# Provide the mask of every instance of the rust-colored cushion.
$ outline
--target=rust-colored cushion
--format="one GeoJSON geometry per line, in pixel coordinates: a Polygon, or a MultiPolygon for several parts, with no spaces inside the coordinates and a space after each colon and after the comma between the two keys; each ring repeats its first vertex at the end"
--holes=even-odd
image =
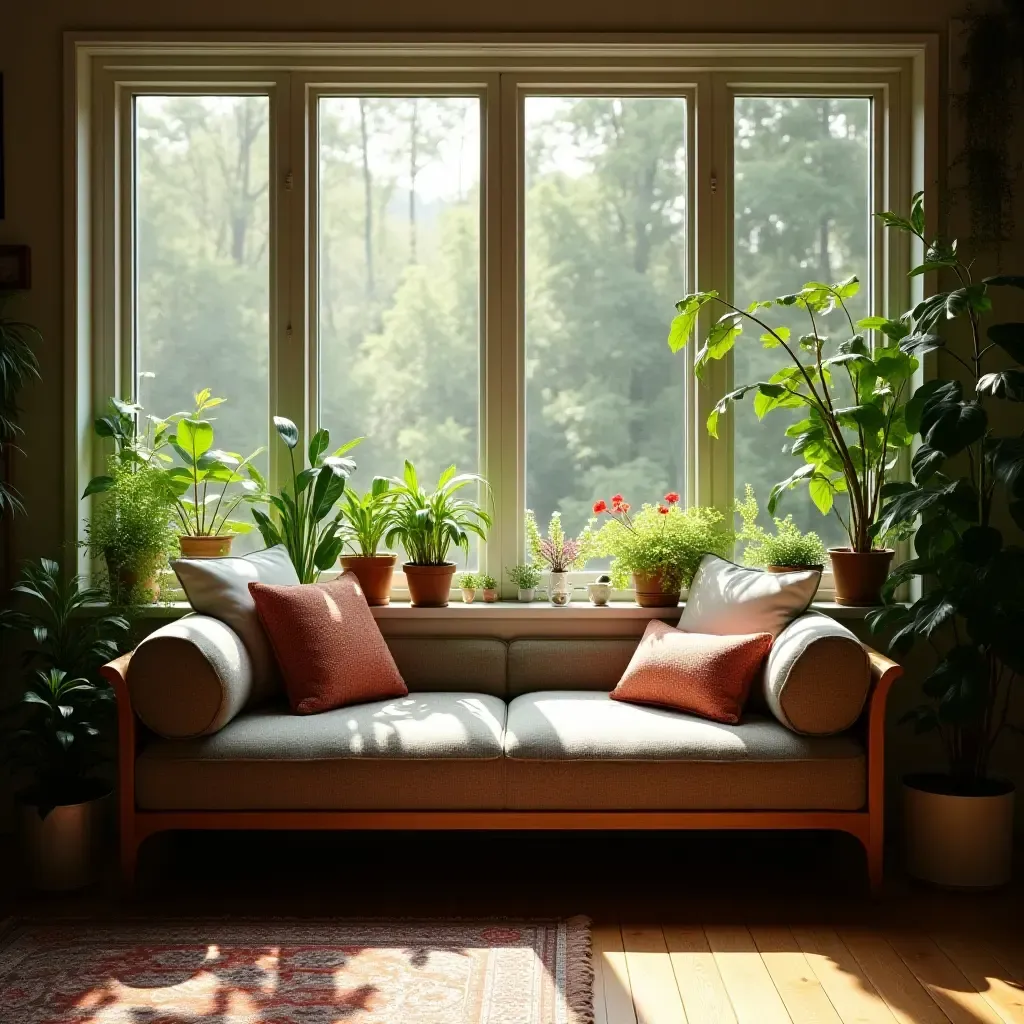
{"type": "Polygon", "coordinates": [[[408,691],[369,608],[355,575],[348,571],[332,582],[291,586],[276,586],[253,582],[248,585],[261,622],[268,637],[283,678],[292,710],[298,714],[312,714],[338,707],[406,695],[408,691]]]}
{"type": "Polygon", "coordinates": [[[612,699],[674,708],[728,724],[739,722],[752,683],[772,645],[771,633],[726,636],[685,632],[658,620],[652,620],[620,681],[610,695],[612,699]]]}

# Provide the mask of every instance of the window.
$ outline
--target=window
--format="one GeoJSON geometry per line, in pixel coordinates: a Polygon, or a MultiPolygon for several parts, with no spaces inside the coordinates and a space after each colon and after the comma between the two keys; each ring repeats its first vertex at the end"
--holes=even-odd
{"type": "MultiPolygon", "coordinates": [[[[935,179],[934,106],[924,102],[930,43],[715,44],[576,45],[327,43],[189,42],[162,49],[126,39],[76,42],[77,163],[67,173],[76,204],[68,214],[77,272],[71,291],[78,377],[71,443],[81,445],[94,412],[110,394],[132,395],[157,414],[188,407],[193,391],[206,385],[229,400],[217,410],[217,446],[246,454],[258,446],[273,487],[281,486],[287,462],[270,427],[271,415],[289,416],[305,436],[326,425],[335,445],[361,435],[353,486],[364,490],[374,475],[397,475],[408,458],[428,481],[449,464],[487,476],[497,523],[486,543],[474,546],[470,566],[497,575],[524,556],[523,512],[531,507],[543,523],[557,509],[571,533],[585,525],[594,501],[620,491],[636,504],[673,490],[727,512],[747,481],[765,508],[769,487],[792,469],[780,418],[762,425],[742,402],[712,440],[703,424],[726,388],[774,369],[774,353],[740,344],[698,384],[691,373],[694,345],[674,357],[665,342],[674,302],[689,290],[714,288],[740,302],[782,294],[813,278],[861,277],[858,312],[898,313],[914,298],[904,273],[911,257],[870,220],[874,209],[905,207],[915,186],[935,179]]],[[[791,493],[780,508],[833,543],[841,540],[840,526],[791,493]]],[[[75,484],[89,476],[99,452],[82,447],[75,484]]],[[[68,522],[80,528],[79,487],[68,489],[68,522]]]]}

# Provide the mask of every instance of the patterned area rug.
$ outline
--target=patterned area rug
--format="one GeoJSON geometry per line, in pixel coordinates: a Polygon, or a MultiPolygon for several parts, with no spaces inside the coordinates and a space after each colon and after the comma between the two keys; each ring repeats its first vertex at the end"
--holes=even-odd
{"type": "Polygon", "coordinates": [[[593,1021],[590,922],[578,917],[567,922],[481,923],[218,922],[26,925],[11,928],[0,942],[0,1020],[5,1024],[589,1024],[593,1021]]]}

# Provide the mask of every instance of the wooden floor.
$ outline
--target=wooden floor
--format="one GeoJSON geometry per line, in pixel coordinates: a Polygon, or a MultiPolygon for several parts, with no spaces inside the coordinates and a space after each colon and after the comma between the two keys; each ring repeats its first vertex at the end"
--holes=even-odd
{"type": "Polygon", "coordinates": [[[1024,954],[1007,943],[954,929],[932,933],[923,928],[839,928],[820,926],[669,925],[643,926],[605,924],[594,927],[596,1024],[867,1024],[1016,1024],[1024,1021],[1024,954]]]}

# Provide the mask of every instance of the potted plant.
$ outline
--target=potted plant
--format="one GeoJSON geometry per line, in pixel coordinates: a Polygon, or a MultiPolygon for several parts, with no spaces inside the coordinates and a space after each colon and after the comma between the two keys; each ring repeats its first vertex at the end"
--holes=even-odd
{"type": "Polygon", "coordinates": [[[903,717],[919,733],[938,736],[948,761],[945,772],[907,776],[904,783],[907,854],[911,873],[932,882],[959,887],[998,885],[1010,879],[1015,790],[1011,782],[992,775],[992,751],[1011,722],[1013,700],[1024,671],[1024,548],[1008,541],[996,523],[1011,520],[1024,528],[1024,444],[1010,415],[1003,420],[1014,430],[1002,433],[996,425],[996,406],[1024,401],[1024,326],[1020,322],[984,324],[997,288],[1024,288],[1024,276],[1000,275],[976,281],[952,242],[925,240],[922,197],[917,194],[908,220],[889,212],[881,215],[887,225],[925,242],[926,262],[911,273],[939,270],[952,276],[956,287],[926,298],[905,317],[910,330],[899,342],[907,352],[937,351],[939,368],[956,362],[953,376],[940,375],[918,388],[907,406],[907,425],[921,439],[911,463],[912,480],[888,484],[878,531],[920,524],[914,541],[916,556],[892,572],[883,591],[888,604],[868,616],[873,631],[892,631],[889,648],[901,653],[923,639],[934,654],[933,666],[923,685],[925,700],[903,717]],[[948,346],[942,332],[950,320],[966,327],[969,349],[964,357],[948,346]],[[915,578],[922,579],[921,595],[909,605],[896,599],[901,585],[915,578]]]}
{"type": "Polygon", "coordinates": [[[682,589],[689,586],[704,553],[726,555],[733,544],[733,533],[724,523],[724,516],[716,509],[700,507],[679,508],[679,493],[669,492],[658,506],[645,504],[639,513],[631,515],[631,505],[618,494],[612,497],[610,506],[602,499],[593,505],[595,514],[611,516],[596,535],[597,554],[612,557],[610,578],[617,589],[627,589],[632,581],[637,603],[642,607],[675,606],[679,602],[682,589]]]}
{"type": "Polygon", "coordinates": [[[95,773],[110,761],[114,722],[113,694],[97,674],[98,667],[117,656],[126,645],[129,623],[120,614],[85,615],[85,606],[102,601],[105,596],[100,589],[84,587],[77,576],[64,583],[57,563],[44,559],[26,566],[14,591],[31,601],[29,610],[0,610],[0,628],[15,631],[29,639],[23,662],[29,676],[20,704],[6,720],[2,750],[17,779],[27,783],[17,796],[20,839],[33,884],[44,889],[71,889],[87,884],[95,876],[98,846],[110,784],[95,773]]]}
{"type": "Polygon", "coordinates": [[[263,446],[244,458],[237,454],[214,448],[214,427],[204,415],[225,401],[206,388],[194,394],[195,407],[191,414],[176,416],[175,434],[169,443],[183,463],[163,470],[163,475],[174,501],[174,510],[182,532],[179,538],[181,556],[193,558],[223,557],[230,554],[234,536],[254,529],[250,522],[230,518],[242,502],[266,501],[266,481],[251,462],[265,450],[263,446]],[[229,495],[229,488],[238,487],[229,495]]]}
{"type": "Polygon", "coordinates": [[[583,569],[594,552],[594,536],[589,523],[576,538],[566,537],[561,521],[561,512],[553,512],[549,521],[547,537],[543,537],[540,533],[534,512],[528,508],[525,513],[525,524],[527,545],[534,562],[545,566],[548,571],[548,597],[551,604],[563,607],[570,602],[572,590],[568,575],[570,571],[583,569]]]}
{"type": "Polygon", "coordinates": [[[483,592],[483,599],[485,603],[495,603],[498,599],[498,581],[492,576],[484,574],[479,577],[479,585],[483,592]]]}
{"type": "Polygon", "coordinates": [[[393,573],[397,558],[395,553],[377,551],[385,535],[395,521],[395,495],[387,478],[375,477],[369,490],[362,495],[350,489],[345,490],[341,509],[344,541],[354,553],[341,555],[341,568],[355,572],[369,604],[373,606],[389,605],[390,601],[393,573]]]}
{"type": "Polygon", "coordinates": [[[742,521],[742,528],[736,535],[736,540],[746,542],[743,559],[745,565],[776,573],[812,569],[822,572],[824,568],[825,548],[816,532],[803,533],[794,523],[791,514],[784,519],[775,518],[775,534],[770,533],[758,524],[759,506],[751,485],[746,484],[744,500],[736,502],[735,509],[742,521]]]}
{"type": "Polygon", "coordinates": [[[7,297],[0,294],[0,518],[6,518],[9,512],[24,512],[18,492],[11,482],[11,456],[17,449],[16,441],[22,430],[17,423],[18,409],[17,396],[28,381],[39,378],[38,362],[34,347],[41,343],[41,336],[35,327],[6,315],[5,306],[7,297]]]}
{"type": "Polygon", "coordinates": [[[253,516],[267,546],[285,545],[301,583],[315,583],[322,572],[337,563],[345,542],[343,530],[344,514],[341,508],[331,516],[345,491],[346,481],[357,465],[345,454],[360,443],[361,437],[341,445],[332,455],[325,454],[330,445],[329,430],[322,428],[313,435],[308,447],[309,466],[300,470],[294,457],[300,436],[296,425],[287,418],[275,416],[273,420],[277,434],[289,451],[291,484],[283,489],[281,495],[270,495],[268,500],[277,514],[277,522],[260,509],[253,509],[253,516]]]}
{"type": "Polygon", "coordinates": [[[479,578],[476,573],[466,572],[459,575],[459,584],[462,594],[464,603],[471,604],[475,600],[476,592],[479,587],[479,578]]]}
{"type": "Polygon", "coordinates": [[[421,486],[414,465],[406,460],[403,477],[392,481],[396,491],[395,520],[386,537],[387,546],[401,542],[408,557],[403,566],[413,607],[447,607],[455,564],[447,559],[453,546],[461,549],[468,558],[470,533],[484,540],[492,521],[490,515],[473,499],[458,493],[470,484],[488,486],[483,478],[475,474],[457,474],[455,466],[450,466],[441,473],[434,488],[429,491],[421,486]]]}
{"type": "Polygon", "coordinates": [[[904,399],[919,363],[915,355],[898,344],[911,330],[904,321],[873,317],[854,323],[845,303],[860,290],[857,278],[834,284],[810,282],[794,294],[754,302],[743,310],[712,291],[695,292],[680,299],[667,342],[674,352],[684,348],[703,307],[715,302],[728,310],[713,323],[694,365],[699,378],[709,361],[724,358],[742,334],[745,323],[755,325],[765,349],[782,349],[790,360],[767,380],[746,384],[723,395],[709,416],[706,429],[716,438],[719,420],[731,404],[753,391],[755,411],[759,418],[777,409],[802,409],[806,416],[787,429],[791,453],[803,458],[803,465],[771,490],[767,511],[774,516],[781,495],[798,484],[807,483],[811,499],[824,515],[834,510],[849,537],[849,546],[830,549],[837,603],[849,605],[877,604],[894,552],[872,528],[876,523],[887,478],[900,450],[910,446],[912,435],[907,426],[904,399]],[[792,340],[789,328],[769,324],[765,311],[775,307],[795,307],[807,312],[810,330],[797,341],[792,340]],[[830,315],[846,319],[835,330],[843,340],[834,345],[822,331],[830,315]],[[844,517],[835,498],[845,496],[849,509],[844,517]],[[861,331],[874,331],[877,343],[870,347],[861,331]]]}
{"type": "Polygon", "coordinates": [[[540,569],[534,564],[518,564],[506,570],[510,582],[517,587],[517,597],[520,602],[531,602],[534,598],[536,589],[541,579],[540,569]]]}

